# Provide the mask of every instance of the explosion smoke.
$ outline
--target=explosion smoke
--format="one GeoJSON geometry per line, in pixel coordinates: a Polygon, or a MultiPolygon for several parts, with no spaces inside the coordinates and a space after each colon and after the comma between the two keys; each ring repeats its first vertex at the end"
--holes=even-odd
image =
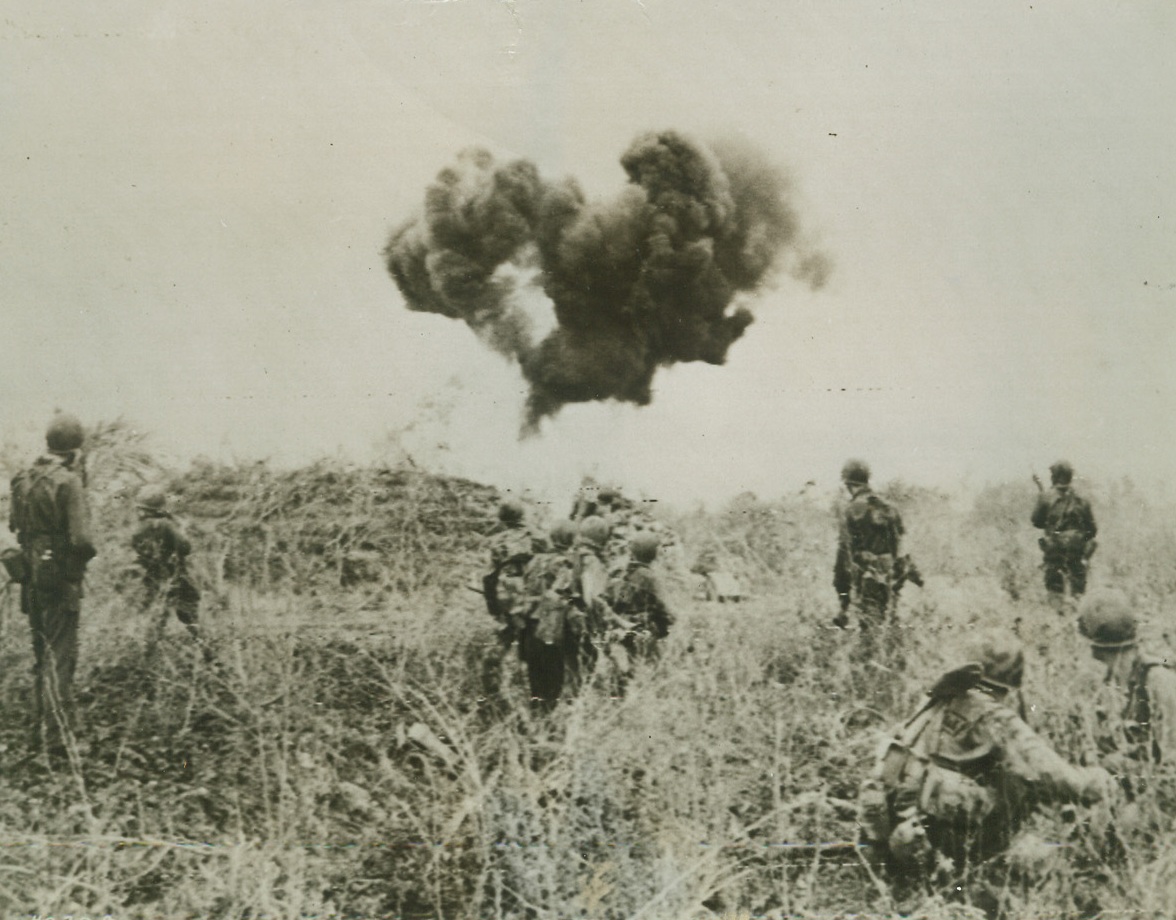
{"type": "Polygon", "coordinates": [[[829,269],[824,255],[803,249],[785,178],[754,150],[728,144],[709,150],[672,131],[639,136],[620,159],[631,183],[613,202],[588,204],[575,181],[546,182],[533,164],[520,159],[500,166],[486,150],[466,150],[426,191],[424,211],[394,232],[385,251],[388,268],[410,309],[462,319],[492,348],[517,361],[530,387],[523,430],[534,432],[540,421],[568,403],[612,399],[647,405],[656,368],[684,361],[724,364],[728,349],[754,319],[738,298],[758,289],[787,255],[793,275],[819,289],[829,269]],[[557,326],[537,343],[519,291],[520,277],[529,274],[552,302],[557,326]]]}

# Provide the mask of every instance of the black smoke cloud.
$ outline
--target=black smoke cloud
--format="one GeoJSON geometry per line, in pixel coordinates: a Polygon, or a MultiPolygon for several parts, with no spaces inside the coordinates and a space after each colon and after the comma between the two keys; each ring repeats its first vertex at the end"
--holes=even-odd
{"type": "Polygon", "coordinates": [[[744,301],[782,267],[816,289],[823,284],[829,268],[827,258],[803,245],[785,177],[753,149],[730,143],[707,148],[672,131],[639,136],[620,159],[631,184],[610,202],[588,203],[575,181],[548,182],[524,159],[500,165],[484,149],[463,152],[454,166],[443,170],[426,192],[424,210],[393,233],[385,251],[387,265],[409,308],[463,320],[489,346],[517,362],[530,387],[523,430],[536,431],[540,421],[569,403],[611,399],[648,405],[656,369],[689,360],[722,365],[729,348],[754,320],[744,301]],[[520,293],[525,285],[539,285],[554,308],[556,326],[539,340],[520,293]]]}

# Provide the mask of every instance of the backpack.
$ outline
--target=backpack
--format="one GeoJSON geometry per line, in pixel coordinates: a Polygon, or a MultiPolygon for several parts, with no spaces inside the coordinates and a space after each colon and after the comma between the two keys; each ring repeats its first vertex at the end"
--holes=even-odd
{"type": "Polygon", "coordinates": [[[1082,500],[1071,490],[1066,489],[1053,501],[1046,517],[1046,527],[1045,548],[1068,556],[1081,555],[1086,545],[1086,524],[1082,500]]]}
{"type": "Polygon", "coordinates": [[[893,858],[902,863],[919,863],[927,858],[930,846],[924,833],[928,825],[950,828],[967,828],[981,822],[996,809],[994,792],[963,771],[963,764],[919,750],[919,741],[939,707],[969,690],[980,678],[978,666],[970,665],[945,674],[932,689],[930,701],[905,724],[897,736],[884,737],[878,749],[874,771],[864,783],[859,795],[859,818],[868,839],[885,846],[893,858]]]}

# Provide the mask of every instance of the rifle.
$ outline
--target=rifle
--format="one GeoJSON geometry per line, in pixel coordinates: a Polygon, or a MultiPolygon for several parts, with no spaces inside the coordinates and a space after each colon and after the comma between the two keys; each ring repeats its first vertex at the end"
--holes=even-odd
{"type": "Polygon", "coordinates": [[[1044,493],[1045,491],[1043,484],[1036,472],[1033,472],[1031,475],[1032,480],[1038,489],[1039,493],[1044,493]]]}

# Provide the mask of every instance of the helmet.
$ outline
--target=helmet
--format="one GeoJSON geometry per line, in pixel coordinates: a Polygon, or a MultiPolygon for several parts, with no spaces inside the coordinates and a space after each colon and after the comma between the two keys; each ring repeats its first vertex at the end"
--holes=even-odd
{"type": "Polygon", "coordinates": [[[1118,649],[1133,645],[1136,640],[1136,618],[1126,598],[1118,593],[1107,593],[1087,598],[1083,603],[1079,619],[1079,629],[1082,635],[1088,639],[1094,648],[1118,649]]]}
{"type": "Polygon", "coordinates": [[[1018,689],[1022,683],[1024,667],[1024,656],[1019,643],[1012,635],[999,632],[994,632],[981,638],[974,647],[972,657],[980,664],[984,681],[1008,689],[1018,689]]]}
{"type": "Polygon", "coordinates": [[[524,515],[524,510],[522,506],[518,501],[512,500],[507,500],[502,502],[498,510],[498,519],[504,524],[509,525],[516,525],[522,522],[524,515]]]}
{"type": "Polygon", "coordinates": [[[596,548],[603,548],[607,542],[610,534],[609,524],[602,517],[595,515],[590,515],[580,522],[578,534],[582,541],[596,548]]]}
{"type": "Polygon", "coordinates": [[[1072,481],[1073,475],[1073,467],[1068,461],[1060,460],[1050,466],[1051,481],[1056,484],[1068,484],[1072,481]]]}
{"type": "Polygon", "coordinates": [[[162,512],[167,506],[167,494],[163,487],[158,485],[145,485],[138,493],[136,500],[137,507],[142,511],[149,512],[162,512]]]}
{"type": "Polygon", "coordinates": [[[850,459],[842,466],[841,477],[845,483],[864,484],[868,483],[870,476],[870,469],[867,463],[861,460],[855,459],[850,459]]]}
{"type": "Polygon", "coordinates": [[[640,531],[630,541],[629,546],[632,557],[637,561],[643,563],[650,563],[656,558],[660,544],[660,539],[658,535],[650,531],[640,531]]]}
{"type": "Polygon", "coordinates": [[[553,545],[559,549],[566,549],[571,546],[574,541],[576,534],[576,527],[574,523],[569,520],[560,520],[553,525],[550,531],[550,538],[553,545]]]}
{"type": "Polygon", "coordinates": [[[597,493],[597,498],[598,502],[613,504],[620,498],[620,493],[617,488],[609,486],[600,487],[597,493]]]}
{"type": "Polygon", "coordinates": [[[50,423],[46,433],[46,441],[49,449],[55,451],[70,451],[80,449],[85,441],[85,433],[81,423],[74,415],[63,413],[57,413],[50,423]]]}

